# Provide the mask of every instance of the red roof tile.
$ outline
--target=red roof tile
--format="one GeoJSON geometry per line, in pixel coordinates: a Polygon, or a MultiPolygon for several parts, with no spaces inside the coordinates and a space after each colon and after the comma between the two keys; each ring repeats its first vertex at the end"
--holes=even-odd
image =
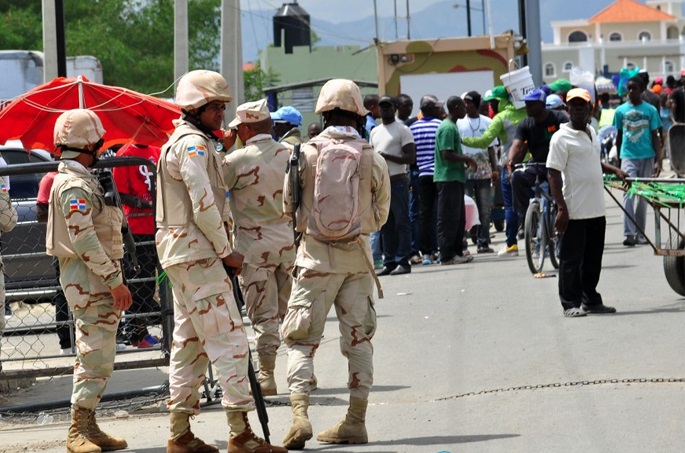
{"type": "Polygon", "coordinates": [[[675,17],[662,11],[656,9],[634,0],[616,0],[616,1],[589,19],[589,23],[606,23],[629,22],[671,21],[676,19],[675,17]]]}

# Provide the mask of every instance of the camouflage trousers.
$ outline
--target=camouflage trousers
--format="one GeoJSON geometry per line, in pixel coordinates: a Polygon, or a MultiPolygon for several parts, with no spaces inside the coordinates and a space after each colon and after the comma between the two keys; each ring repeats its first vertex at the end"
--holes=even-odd
{"type": "Polygon", "coordinates": [[[255,333],[256,351],[261,355],[275,355],[281,343],[279,328],[279,323],[284,317],[292,286],[292,279],[290,274],[293,266],[282,263],[275,267],[262,267],[250,264],[245,265],[240,276],[240,281],[245,301],[247,314],[252,323],[255,333]]]}
{"type": "Polygon", "coordinates": [[[174,304],[174,328],[169,370],[170,378],[170,399],[167,405],[170,412],[182,412],[196,415],[200,412],[199,399],[199,388],[202,383],[210,361],[215,368],[219,383],[223,391],[222,406],[228,411],[246,411],[254,409],[254,402],[249,393],[248,366],[248,343],[241,315],[236,306],[231,284],[220,259],[207,259],[171,266],[165,269],[173,286],[174,304]]]}
{"type": "Polygon", "coordinates": [[[373,348],[371,341],[376,329],[376,316],[373,297],[374,280],[368,272],[343,274],[325,273],[303,268],[297,268],[287,312],[283,322],[282,331],[287,347],[287,379],[291,393],[310,393],[313,374],[313,360],[324,330],[326,319],[332,305],[334,305],[339,323],[340,339],[340,350],[348,360],[348,387],[352,397],[367,399],[373,380],[373,348]]]}
{"type": "Polygon", "coordinates": [[[121,318],[121,311],[112,308],[113,302],[109,289],[104,285],[99,277],[90,271],[82,260],[61,258],[60,263],[60,282],[69,306],[73,314],[75,327],[76,357],[73,378],[73,385],[71,401],[72,405],[91,410],[95,410],[106,389],[107,383],[113,372],[116,349],[116,331],[121,318]]]}

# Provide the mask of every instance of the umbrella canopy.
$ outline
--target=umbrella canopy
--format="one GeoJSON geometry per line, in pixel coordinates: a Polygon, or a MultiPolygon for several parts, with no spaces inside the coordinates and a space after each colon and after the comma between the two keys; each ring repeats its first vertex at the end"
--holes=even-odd
{"type": "Polygon", "coordinates": [[[50,150],[54,149],[53,136],[54,125],[59,115],[65,111],[78,108],[87,108],[97,113],[106,131],[104,138],[106,148],[115,144],[133,142],[156,146],[162,146],[175,128],[171,121],[180,117],[181,111],[179,107],[170,102],[124,88],[99,84],[91,82],[83,75],[76,78],[57,78],[33,89],[18,97],[0,111],[0,143],[4,143],[8,140],[20,140],[27,149],[40,148],[50,150]]]}

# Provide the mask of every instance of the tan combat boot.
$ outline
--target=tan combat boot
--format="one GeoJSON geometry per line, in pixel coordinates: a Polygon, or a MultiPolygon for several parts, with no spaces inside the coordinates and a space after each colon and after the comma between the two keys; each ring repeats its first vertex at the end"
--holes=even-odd
{"type": "Polygon", "coordinates": [[[230,437],[228,444],[227,453],[287,453],[288,449],[270,445],[253,433],[249,424],[246,412],[227,412],[228,423],[231,429],[230,437]]]}
{"type": "Polygon", "coordinates": [[[304,393],[294,393],[290,395],[291,407],[293,416],[292,425],[283,440],[283,445],[290,450],[304,450],[305,442],[313,437],[311,424],[308,418],[308,410],[310,399],[309,395],[304,393]]]}
{"type": "Polygon", "coordinates": [[[276,356],[275,354],[259,354],[259,366],[258,381],[260,385],[263,396],[272,396],[277,395],[277,387],[274,375],[276,356]]]}
{"type": "Polygon", "coordinates": [[[336,425],[322,432],[317,435],[317,440],[321,442],[340,444],[364,444],[368,443],[368,437],[365,425],[365,418],[368,400],[351,397],[350,403],[346,417],[336,425]]]}
{"type": "Polygon", "coordinates": [[[95,411],[93,410],[88,413],[89,418],[87,439],[97,446],[103,451],[112,451],[121,450],[127,448],[127,441],[122,438],[109,435],[100,430],[99,426],[97,424],[95,416],[95,411]]]}
{"type": "Polygon", "coordinates": [[[215,446],[206,444],[200,439],[195,437],[191,431],[189,422],[190,414],[178,412],[170,412],[170,428],[171,434],[167,444],[167,453],[218,453],[219,449],[215,446]]]}
{"type": "Polygon", "coordinates": [[[102,449],[88,439],[89,409],[81,408],[72,405],[71,410],[71,424],[68,433],[66,445],[68,453],[101,453],[102,449]]]}

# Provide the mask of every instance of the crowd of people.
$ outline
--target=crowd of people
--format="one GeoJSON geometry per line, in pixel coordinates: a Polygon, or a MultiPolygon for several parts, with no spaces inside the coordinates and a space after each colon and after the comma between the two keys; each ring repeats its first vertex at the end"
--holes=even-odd
{"type": "MultiPolygon", "coordinates": [[[[156,210],[153,214],[151,173],[148,168],[121,167],[113,172],[124,210],[110,202],[92,169],[101,156],[105,131],[96,113],[82,108],[61,114],[53,130],[60,168],[46,180],[39,203],[47,227],[46,248],[59,269],[64,301],[74,317],[76,360],[67,451],[89,453],[127,448],[126,440],[101,431],[94,416],[113,369],[121,313],[135,313],[128,325],[131,344],[147,349],[158,341],[147,329],[154,302],[156,266],[162,266],[172,286],[174,326],[171,343],[168,453],[218,453],[191,431],[191,418],[200,412],[200,386],[209,363],[216,369],[229,429],[228,452],[278,452],[301,449],[314,436],[309,415],[310,393],[318,387],[313,363],[330,309],[335,307],[341,335],[340,349],[348,363],[349,406],[343,420],[316,435],[318,441],[330,443],[367,443],[365,423],[369,393],[373,383],[373,338],[376,328],[374,291],[382,298],[381,277],[409,274],[416,265],[461,265],[474,261],[467,240],[473,237],[476,254],[493,254],[490,231],[494,192],[502,189],[506,242],[497,253],[499,257],[518,256],[518,237],[536,178],[546,180],[559,208],[554,224],[561,235],[559,297],[565,317],[615,313],[597,293],[606,225],[602,173],[612,173],[625,182],[627,177],[658,175],[661,170],[663,129],[658,109],[644,99],[648,80],[642,75],[629,79],[627,101],[614,110],[605,97],[594,103],[594,94],[562,80],[528,91],[519,109],[503,85],[481,93],[473,90],[441,100],[428,93],[419,99],[419,115],[412,116],[414,101],[407,95],[362,95],[357,85],[346,79],[332,79],[323,86],[315,106],[324,123],[311,123],[302,137],[302,114],[290,105],[271,113],[265,99],[240,104],[225,130],[225,107],[232,99],[225,78],[214,71],[191,71],[180,79],[174,99],[183,112],[170,139],[161,149],[140,144],[126,145],[118,154],[141,157],[157,166],[156,210]],[[276,395],[276,355],[283,341],[287,352],[286,372],[293,421],[280,448],[254,435],[246,414],[256,406],[247,381],[249,343],[234,293],[234,285],[239,285],[255,335],[259,382],[263,395],[276,395]],[[133,271],[124,256],[122,227],[126,222],[139,243],[143,283],[125,283],[133,271]],[[621,168],[605,163],[597,128],[611,116],[621,168]],[[477,208],[477,218],[469,218],[469,196],[477,208]],[[518,170],[516,165],[525,161],[543,164],[518,170]]],[[[645,208],[626,194],[625,246],[634,246],[643,240],[645,208]]],[[[12,227],[11,216],[0,232],[12,227]]]]}

